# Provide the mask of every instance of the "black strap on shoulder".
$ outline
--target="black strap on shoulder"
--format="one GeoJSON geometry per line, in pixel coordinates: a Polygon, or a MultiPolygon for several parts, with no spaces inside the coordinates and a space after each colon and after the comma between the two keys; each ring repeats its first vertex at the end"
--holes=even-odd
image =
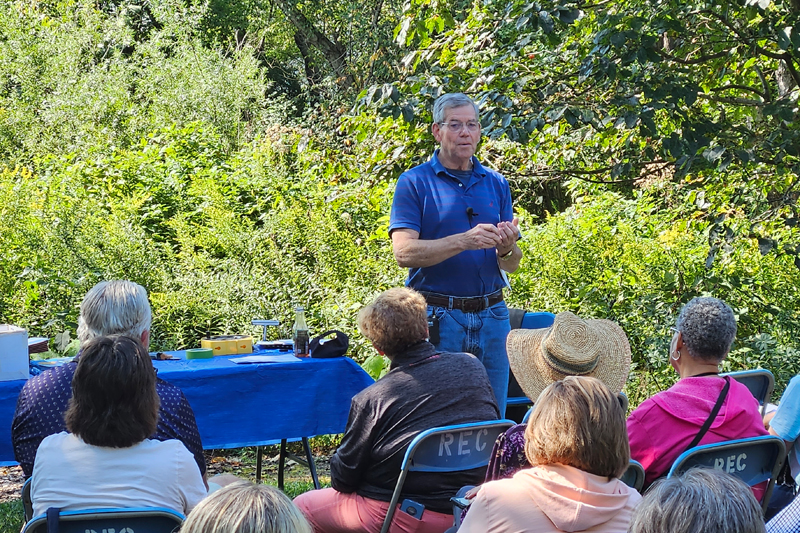
{"type": "Polygon", "coordinates": [[[46,513],[47,527],[47,533],[59,533],[59,522],[60,508],[51,507],[47,509],[46,513]]]}
{"type": "Polygon", "coordinates": [[[698,445],[710,428],[720,409],[725,400],[730,387],[730,377],[725,375],[725,383],[713,408],[705,422],[694,439],[685,450],[686,451],[698,445]]]}

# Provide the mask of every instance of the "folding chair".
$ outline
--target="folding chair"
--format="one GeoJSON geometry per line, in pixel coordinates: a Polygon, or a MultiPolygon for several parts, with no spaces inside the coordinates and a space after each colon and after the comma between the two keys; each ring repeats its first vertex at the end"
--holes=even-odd
{"type": "Polygon", "coordinates": [[[28,478],[25,482],[22,488],[22,493],[21,498],[23,505],[24,516],[25,522],[30,521],[33,517],[33,507],[31,495],[31,479],[33,478],[28,478]]]}
{"type": "Polygon", "coordinates": [[[455,425],[435,428],[420,432],[411,442],[406,451],[401,467],[401,471],[380,533],[387,533],[389,529],[402,493],[404,482],[409,472],[433,472],[444,473],[468,470],[486,466],[490,460],[493,444],[499,435],[515,424],[509,420],[499,420],[455,425]]]}
{"type": "MultiPolygon", "coordinates": [[[[554,323],[555,314],[547,312],[525,312],[515,309],[510,309],[510,318],[516,318],[512,321],[512,329],[538,329],[550,327],[554,323]]],[[[521,406],[532,406],[533,400],[526,397],[520,387],[513,373],[509,370],[509,383],[507,401],[507,411],[506,415],[508,418],[508,407],[514,408],[521,406]]]]}
{"type": "Polygon", "coordinates": [[[637,492],[641,492],[645,479],[645,472],[643,466],[638,461],[631,459],[628,467],[623,475],[620,479],[621,481],[630,487],[634,488],[637,492]]]}
{"type": "Polygon", "coordinates": [[[681,454],[672,465],[667,477],[678,475],[694,467],[704,467],[722,470],[739,478],[752,487],[768,480],[767,487],[760,502],[765,513],[778,474],[782,467],[786,454],[783,440],[773,436],[759,436],[694,447],[681,454]]]}
{"type": "Polygon", "coordinates": [[[752,369],[748,370],[726,373],[721,375],[726,375],[745,385],[750,391],[762,407],[761,411],[762,419],[765,414],[766,407],[770,400],[774,387],[774,376],[768,369],[752,369]]]}
{"type": "MultiPolygon", "coordinates": [[[[101,532],[154,533],[171,533],[179,529],[184,519],[182,515],[170,509],[154,507],[146,508],[130,508],[96,509],[76,511],[60,511],[59,516],[59,522],[58,527],[59,533],[85,533],[89,531],[101,532]]],[[[40,515],[26,524],[23,533],[47,533],[47,515],[40,515]]]]}

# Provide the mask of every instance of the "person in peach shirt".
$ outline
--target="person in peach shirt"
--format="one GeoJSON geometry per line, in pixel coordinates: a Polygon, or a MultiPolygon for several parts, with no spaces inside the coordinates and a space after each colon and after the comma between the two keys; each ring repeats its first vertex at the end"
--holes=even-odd
{"type": "Polygon", "coordinates": [[[481,486],[458,533],[589,532],[626,532],[635,507],[641,499],[640,494],[619,480],[629,465],[630,454],[624,413],[618,399],[604,383],[593,377],[569,376],[548,386],[538,398],[525,431],[525,454],[533,467],[518,471],[512,478],[488,482],[481,486]]]}

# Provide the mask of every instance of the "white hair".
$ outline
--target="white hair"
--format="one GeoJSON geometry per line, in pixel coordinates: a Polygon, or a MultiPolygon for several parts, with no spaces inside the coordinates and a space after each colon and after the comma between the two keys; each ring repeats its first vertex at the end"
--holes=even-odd
{"type": "Polygon", "coordinates": [[[240,481],[224,487],[201,501],[190,513],[181,528],[181,533],[312,533],[311,527],[302,513],[286,495],[276,488],[265,485],[256,485],[247,481],[240,481]]]}
{"type": "Polygon", "coordinates": [[[705,468],[694,468],[682,475],[661,480],[652,486],[634,511],[628,531],[632,533],[765,533],[765,528],[761,507],[756,500],[751,489],[742,481],[722,471],[705,468]]]}
{"type": "Polygon", "coordinates": [[[99,282],[85,296],[80,306],[80,313],[77,334],[81,345],[98,336],[122,335],[141,340],[142,334],[150,329],[151,321],[151,310],[148,300],[146,291],[141,285],[125,280],[99,282]]]}
{"type": "Polygon", "coordinates": [[[479,110],[477,104],[469,97],[462,93],[448,93],[441,96],[435,101],[433,109],[433,119],[435,123],[442,123],[445,118],[445,112],[449,109],[471,106],[475,112],[476,119],[479,118],[479,110]]]}

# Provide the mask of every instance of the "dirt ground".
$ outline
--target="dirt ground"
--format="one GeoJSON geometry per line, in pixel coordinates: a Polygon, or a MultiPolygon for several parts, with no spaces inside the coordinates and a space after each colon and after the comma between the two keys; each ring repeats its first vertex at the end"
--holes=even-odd
{"type": "Polygon", "coordinates": [[[22,469],[18,466],[12,467],[0,467],[0,503],[4,503],[10,501],[15,500],[20,498],[21,490],[24,480],[22,469]]]}

